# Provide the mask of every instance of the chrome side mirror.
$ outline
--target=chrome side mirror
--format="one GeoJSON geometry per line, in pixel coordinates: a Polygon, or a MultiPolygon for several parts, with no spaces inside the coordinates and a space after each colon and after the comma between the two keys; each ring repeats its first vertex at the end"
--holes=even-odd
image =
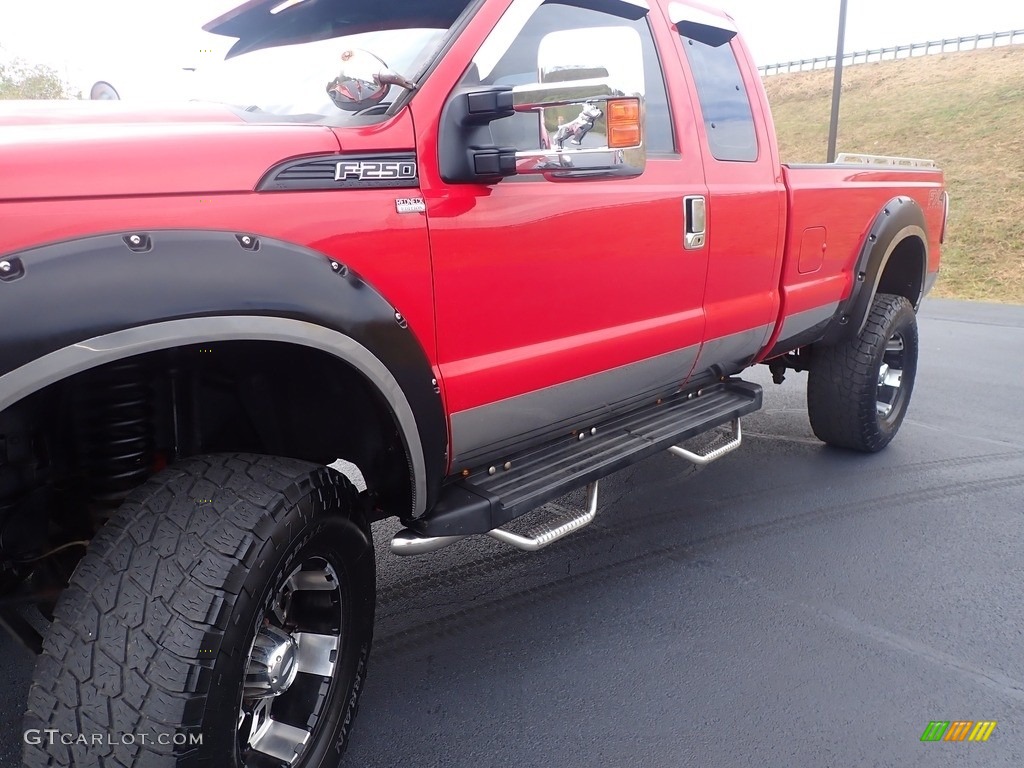
{"type": "Polygon", "coordinates": [[[646,161],[644,142],[644,88],[642,44],[638,33],[629,26],[558,31],[547,35],[541,41],[538,51],[539,82],[512,88],[512,101],[515,112],[538,114],[538,150],[517,151],[516,172],[520,174],[544,173],[554,177],[635,176],[643,172],[646,161]]]}
{"type": "MultiPolygon", "coordinates": [[[[597,176],[637,176],[645,169],[646,153],[643,143],[643,97],[606,96],[593,95],[582,100],[562,100],[520,103],[515,106],[516,111],[535,111],[539,113],[542,134],[540,150],[516,151],[516,173],[521,174],[544,173],[558,178],[597,176]]],[[[513,92],[513,99],[521,95],[513,92]]]]}

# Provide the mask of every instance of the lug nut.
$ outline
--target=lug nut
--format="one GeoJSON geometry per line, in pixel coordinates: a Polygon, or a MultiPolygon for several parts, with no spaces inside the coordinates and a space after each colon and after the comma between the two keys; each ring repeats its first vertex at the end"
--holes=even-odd
{"type": "Polygon", "coordinates": [[[12,264],[8,261],[0,261],[0,272],[9,273],[12,269],[12,264]]]}
{"type": "Polygon", "coordinates": [[[512,466],[512,462],[506,462],[503,466],[506,471],[510,470],[512,466]]]}
{"type": "Polygon", "coordinates": [[[137,245],[141,244],[142,240],[140,236],[138,235],[132,235],[129,239],[130,239],[130,241],[133,245],[137,245]]]}
{"type": "Polygon", "coordinates": [[[488,470],[488,474],[493,476],[496,472],[496,468],[495,466],[491,466],[488,470]]]}
{"type": "Polygon", "coordinates": [[[241,239],[242,244],[245,245],[250,245],[252,241],[250,236],[243,236],[241,239]]]}

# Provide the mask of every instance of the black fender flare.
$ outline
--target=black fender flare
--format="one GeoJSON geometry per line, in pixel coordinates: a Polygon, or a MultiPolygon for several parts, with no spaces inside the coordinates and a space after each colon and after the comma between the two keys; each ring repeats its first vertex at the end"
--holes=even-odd
{"type": "Polygon", "coordinates": [[[0,281],[0,411],[43,387],[91,367],[146,352],[205,341],[248,340],[282,341],[319,349],[346,361],[364,375],[389,405],[408,452],[413,493],[411,516],[420,516],[437,497],[447,466],[447,421],[429,359],[404,318],[378,291],[352,270],[315,250],[266,237],[222,231],[167,230],[99,235],[42,246],[3,256],[9,267],[0,281]]]}
{"type": "Polygon", "coordinates": [[[915,308],[919,306],[926,283],[928,259],[928,244],[927,227],[924,212],[914,199],[906,196],[898,196],[888,201],[876,216],[863,242],[853,269],[853,288],[849,296],[841,302],[831,322],[826,329],[820,343],[830,345],[856,337],[864,327],[873,301],[890,258],[897,247],[909,237],[918,237],[925,249],[919,292],[912,302],[915,308]]]}

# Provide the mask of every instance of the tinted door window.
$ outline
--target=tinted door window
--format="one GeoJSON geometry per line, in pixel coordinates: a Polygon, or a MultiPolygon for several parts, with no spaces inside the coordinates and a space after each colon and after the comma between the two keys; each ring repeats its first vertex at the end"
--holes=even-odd
{"type": "Polygon", "coordinates": [[[756,162],[758,155],[758,146],[750,102],[733,49],[729,44],[713,47],[689,38],[683,38],[684,47],[695,81],[710,149],[715,160],[756,162]]]}

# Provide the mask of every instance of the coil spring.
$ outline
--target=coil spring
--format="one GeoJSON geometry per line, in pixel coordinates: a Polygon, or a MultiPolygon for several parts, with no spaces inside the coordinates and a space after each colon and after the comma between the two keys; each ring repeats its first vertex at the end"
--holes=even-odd
{"type": "Polygon", "coordinates": [[[86,484],[93,499],[99,501],[118,501],[150,475],[154,456],[154,397],[143,366],[137,362],[129,361],[112,365],[87,376],[77,399],[79,461],[86,473],[86,484]]]}

